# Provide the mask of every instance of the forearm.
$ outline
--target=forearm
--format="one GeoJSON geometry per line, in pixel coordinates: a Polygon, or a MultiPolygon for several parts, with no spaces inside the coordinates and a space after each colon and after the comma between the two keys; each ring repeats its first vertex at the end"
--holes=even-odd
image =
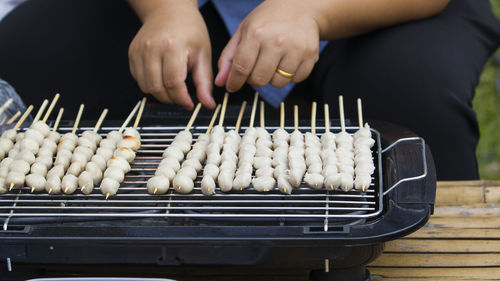
{"type": "Polygon", "coordinates": [[[182,11],[178,11],[180,10],[175,11],[175,9],[179,9],[179,7],[187,7],[192,7],[197,9],[198,1],[196,0],[126,0],[129,4],[136,13],[143,23],[147,17],[153,12],[158,11],[174,11],[178,13],[182,11]]]}
{"type": "Polygon", "coordinates": [[[415,20],[423,19],[438,14],[446,7],[450,0],[330,0],[328,1],[318,1],[313,8],[314,16],[318,24],[320,32],[320,38],[323,40],[330,40],[352,36],[368,32],[380,28],[415,20]]]}

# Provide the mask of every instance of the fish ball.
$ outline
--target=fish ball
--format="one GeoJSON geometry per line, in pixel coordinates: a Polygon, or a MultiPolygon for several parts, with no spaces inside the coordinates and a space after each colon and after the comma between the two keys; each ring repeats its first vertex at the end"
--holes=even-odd
{"type": "Polygon", "coordinates": [[[26,182],[27,186],[31,188],[33,192],[39,192],[44,190],[45,189],[46,181],[45,177],[41,175],[37,174],[31,174],[26,176],[26,182]]]}
{"type": "Polygon", "coordinates": [[[149,194],[153,194],[156,195],[160,194],[164,194],[168,191],[170,182],[168,178],[160,175],[161,176],[155,176],[150,178],[147,182],[147,189],[149,194]]]}
{"type": "Polygon", "coordinates": [[[66,174],[62,179],[61,183],[61,187],[64,193],[67,194],[71,194],[75,192],[78,186],[78,179],[75,175],[71,174],[66,174]]]}

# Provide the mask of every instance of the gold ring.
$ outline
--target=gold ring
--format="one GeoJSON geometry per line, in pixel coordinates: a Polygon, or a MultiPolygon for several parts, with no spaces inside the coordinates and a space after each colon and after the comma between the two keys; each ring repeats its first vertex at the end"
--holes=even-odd
{"type": "Polygon", "coordinates": [[[289,73],[282,70],[280,68],[276,68],[276,72],[284,77],[289,79],[293,78],[295,74],[289,73]]]}

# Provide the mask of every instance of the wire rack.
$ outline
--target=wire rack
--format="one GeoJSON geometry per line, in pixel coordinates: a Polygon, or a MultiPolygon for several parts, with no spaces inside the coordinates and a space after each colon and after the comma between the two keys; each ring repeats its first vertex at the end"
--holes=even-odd
{"type": "MultiPolygon", "coordinates": [[[[0,217],[3,221],[5,230],[11,218],[46,217],[59,218],[64,217],[97,219],[98,217],[107,219],[138,218],[189,219],[211,223],[215,221],[247,224],[260,222],[299,223],[309,222],[313,223],[322,222],[327,230],[329,223],[345,223],[346,219],[358,220],[376,217],[383,211],[381,145],[379,131],[372,129],[374,141],[373,156],[376,167],[371,186],[365,191],[313,190],[303,183],[289,195],[281,194],[277,188],[267,193],[256,192],[251,186],[243,191],[221,192],[217,187],[215,196],[206,196],[201,193],[200,184],[202,171],[198,174],[192,194],[178,194],[171,188],[167,194],[159,195],[151,195],[147,193],[146,182],[154,173],[162,157],[163,150],[170,144],[175,136],[183,127],[174,126],[168,127],[138,127],[142,137],[142,145],[135,160],[131,164],[132,168],[121,185],[117,195],[106,200],[97,186],[89,196],[78,191],[70,195],[49,195],[45,193],[33,194],[28,187],[13,190],[0,196],[0,217]]],[[[206,131],[207,127],[198,125],[191,130],[194,140],[206,131]]],[[[114,127],[105,127],[99,132],[104,136],[108,131],[118,129],[114,127]]],[[[346,127],[347,132],[354,133],[359,127],[346,127]]],[[[310,127],[303,126],[299,128],[302,133],[310,131],[310,127]]],[[[63,127],[58,130],[62,133],[70,131],[71,127],[63,127]]],[[[324,128],[316,128],[318,136],[324,132],[324,128]]],[[[335,133],[340,131],[340,127],[334,127],[330,130],[335,133]]],[[[277,127],[267,127],[271,134],[277,127]]],[[[82,127],[79,133],[91,128],[82,127]]],[[[247,127],[241,127],[240,134],[244,132],[247,127]]],[[[294,127],[285,127],[290,133],[294,127]]],[[[226,126],[227,131],[235,127],[226,126]]]]}

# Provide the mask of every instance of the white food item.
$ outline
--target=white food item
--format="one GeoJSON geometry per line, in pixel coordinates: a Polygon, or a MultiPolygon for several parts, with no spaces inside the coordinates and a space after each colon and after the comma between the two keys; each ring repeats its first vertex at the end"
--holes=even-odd
{"type": "Polygon", "coordinates": [[[290,195],[292,192],[293,188],[289,182],[288,178],[286,174],[284,175],[280,174],[277,178],[277,184],[280,191],[281,192],[290,195]]]}
{"type": "Polygon", "coordinates": [[[107,139],[103,139],[99,144],[99,147],[107,148],[111,150],[115,150],[116,148],[116,144],[115,142],[111,140],[106,138],[107,139]]]}
{"type": "Polygon", "coordinates": [[[47,137],[48,140],[52,141],[52,142],[57,144],[59,141],[61,137],[61,136],[58,132],[52,131],[50,131],[49,135],[47,137]]]}
{"type": "Polygon", "coordinates": [[[113,157],[109,159],[107,163],[107,167],[112,167],[112,166],[120,168],[125,174],[129,172],[131,168],[130,165],[125,159],[117,157],[113,157]]]}
{"type": "Polygon", "coordinates": [[[14,160],[22,160],[26,162],[30,165],[34,163],[36,160],[34,154],[29,151],[20,151],[14,158],[14,160]]]}
{"type": "Polygon", "coordinates": [[[20,146],[20,151],[29,151],[35,154],[37,153],[40,147],[38,143],[34,140],[30,138],[25,138],[21,141],[20,146]]]}
{"type": "Polygon", "coordinates": [[[18,188],[23,186],[25,181],[25,174],[23,173],[18,172],[14,171],[10,171],[7,176],[5,180],[6,184],[10,187],[10,185],[13,185],[13,187],[18,187],[18,188]]]}
{"type": "Polygon", "coordinates": [[[194,182],[193,181],[188,175],[180,173],[178,173],[174,178],[172,184],[173,188],[174,186],[175,191],[182,193],[189,193],[193,190],[194,186],[194,182]]]}
{"type": "Polygon", "coordinates": [[[30,168],[30,164],[27,162],[23,160],[14,160],[9,166],[9,174],[11,171],[21,173],[25,175],[29,172],[30,168]]]}
{"type": "Polygon", "coordinates": [[[273,176],[274,172],[274,168],[272,166],[272,149],[271,151],[272,144],[271,137],[265,128],[260,127],[256,129],[256,151],[254,160],[253,165],[256,170],[255,173],[255,177],[252,181],[252,184],[255,190],[259,192],[264,192],[271,191],[275,187],[276,181],[273,176]]]}
{"type": "Polygon", "coordinates": [[[88,160],[87,161],[91,159],[94,154],[94,150],[90,149],[89,147],[83,146],[79,146],[74,149],[73,154],[77,153],[81,153],[85,155],[88,160]]]}
{"type": "Polygon", "coordinates": [[[36,130],[30,129],[28,129],[25,133],[25,138],[29,138],[33,140],[39,144],[40,146],[45,138],[43,134],[36,130]]]}
{"type": "Polygon", "coordinates": [[[307,171],[304,177],[304,182],[309,186],[315,189],[321,189],[323,186],[324,181],[324,177],[321,174],[317,173],[309,173],[307,171]]]}
{"type": "Polygon", "coordinates": [[[43,149],[51,151],[52,154],[56,153],[57,149],[57,145],[56,143],[49,139],[44,139],[43,143],[42,144],[40,149],[43,149]]]}
{"type": "Polygon", "coordinates": [[[324,177],[322,174],[322,165],[323,165],[321,157],[321,142],[317,135],[307,132],[305,135],[305,145],[306,147],[305,152],[305,156],[307,171],[304,177],[304,182],[310,187],[314,189],[322,189],[324,182],[324,177]]]}
{"type": "Polygon", "coordinates": [[[113,154],[114,157],[118,157],[123,158],[128,162],[132,162],[135,158],[136,156],[135,152],[131,149],[127,147],[121,147],[123,148],[116,149],[113,154]]]}
{"type": "Polygon", "coordinates": [[[113,155],[114,150],[111,149],[106,147],[99,147],[96,152],[96,155],[99,155],[103,157],[106,161],[110,159],[113,155]]]}
{"type": "Polygon", "coordinates": [[[90,194],[92,191],[94,187],[94,181],[91,173],[87,171],[84,171],[79,175],[78,180],[78,185],[83,193],[86,194],[90,194]]]}
{"type": "Polygon", "coordinates": [[[1,137],[3,138],[0,138],[0,149],[4,151],[8,151],[14,147],[14,143],[9,139],[5,138],[1,137]]]}
{"type": "Polygon", "coordinates": [[[89,155],[81,152],[76,152],[72,154],[71,160],[72,164],[76,162],[78,162],[82,164],[83,165],[85,165],[91,157],[91,155],[89,158],[89,155]]]}
{"type": "Polygon", "coordinates": [[[61,180],[64,175],[65,171],[65,167],[62,165],[55,165],[49,170],[47,174],[47,178],[52,177],[57,177],[61,180]]]}
{"type": "Polygon", "coordinates": [[[4,178],[4,180],[7,176],[9,171],[8,166],[4,166],[0,167],[0,178],[4,178]]]}
{"type": "Polygon", "coordinates": [[[57,176],[48,176],[46,182],[45,189],[48,194],[57,194],[61,193],[61,178],[57,176]]]}
{"type": "Polygon", "coordinates": [[[102,139],[102,137],[97,133],[92,130],[87,130],[82,133],[82,137],[94,141],[94,142],[96,145],[99,144],[102,139]]]}
{"type": "Polygon", "coordinates": [[[300,131],[296,130],[290,135],[290,145],[288,154],[289,176],[289,181],[292,186],[296,187],[300,186],[303,177],[305,173],[307,168],[305,162],[304,154],[305,152],[304,141],[304,137],[300,131]]]}
{"type": "Polygon", "coordinates": [[[47,137],[49,135],[50,131],[50,129],[48,125],[43,121],[38,121],[34,123],[30,126],[30,130],[31,129],[35,130],[41,133],[44,137],[47,137]]]}
{"type": "Polygon", "coordinates": [[[339,132],[336,137],[336,146],[337,144],[336,154],[338,163],[337,166],[339,171],[340,179],[340,188],[345,191],[348,191],[353,188],[354,164],[354,156],[353,137],[349,134],[345,132],[339,132]]]}
{"type": "Polygon", "coordinates": [[[26,182],[27,186],[31,188],[32,192],[38,192],[43,191],[45,190],[46,180],[44,176],[37,174],[31,174],[26,176],[26,182]]]}
{"type": "Polygon", "coordinates": [[[185,175],[190,178],[194,181],[196,179],[197,175],[197,173],[193,166],[186,166],[184,167],[182,167],[177,173],[177,175],[181,174],[185,175]]]}
{"type": "Polygon", "coordinates": [[[25,132],[20,132],[16,134],[15,144],[16,143],[17,143],[21,141],[23,139],[24,139],[25,134],[23,133],[25,132]]]}
{"type": "Polygon", "coordinates": [[[364,127],[360,128],[354,135],[354,166],[355,164],[354,173],[355,177],[354,182],[354,188],[357,190],[366,191],[369,187],[372,181],[371,176],[375,169],[375,165],[372,158],[372,153],[371,149],[375,142],[372,137],[370,128],[367,122],[364,127]]]}
{"type": "Polygon", "coordinates": [[[141,144],[141,142],[137,139],[135,137],[131,136],[124,135],[121,140],[117,143],[117,147],[120,148],[129,148],[135,151],[136,151],[140,148],[141,144]]]}
{"type": "Polygon", "coordinates": [[[119,182],[111,178],[104,178],[101,183],[100,188],[100,190],[103,195],[110,196],[116,195],[117,192],[119,188],[120,184],[119,182]]]}
{"type": "Polygon", "coordinates": [[[85,171],[90,173],[93,179],[94,184],[98,184],[102,179],[103,175],[103,172],[98,165],[93,162],[88,162],[85,167],[85,171]]]}
{"type": "Polygon", "coordinates": [[[104,173],[104,178],[110,178],[116,180],[117,182],[121,182],[124,180],[125,176],[125,175],[124,171],[117,167],[111,166],[106,169],[104,173]]]}
{"type": "Polygon", "coordinates": [[[235,177],[235,172],[237,167],[237,163],[238,159],[237,152],[241,139],[238,133],[233,130],[229,130],[224,138],[223,151],[221,157],[222,163],[220,168],[220,172],[217,178],[217,181],[222,192],[227,192],[233,189],[233,181],[235,177]]]}
{"type": "Polygon", "coordinates": [[[70,141],[72,140],[65,139],[63,138],[59,143],[57,149],[57,151],[61,151],[59,150],[65,149],[69,151],[73,151],[74,150],[76,146],[76,142],[70,141]]]}
{"type": "Polygon", "coordinates": [[[196,171],[197,172],[201,171],[202,167],[202,165],[199,160],[192,158],[191,159],[187,159],[182,163],[182,167],[189,166],[193,167],[196,171]]]}
{"type": "Polygon", "coordinates": [[[4,158],[0,163],[0,167],[8,167],[14,160],[14,158],[6,157],[8,158],[4,158]]]}
{"type": "Polygon", "coordinates": [[[163,159],[162,159],[159,165],[160,166],[170,167],[171,168],[176,172],[179,170],[181,165],[180,164],[177,160],[173,158],[168,157],[163,159]]]}
{"type": "Polygon", "coordinates": [[[255,190],[259,192],[267,192],[272,190],[273,189],[276,182],[274,178],[270,176],[266,176],[257,178],[255,178],[252,180],[252,184],[255,190]]]}
{"type": "Polygon", "coordinates": [[[160,165],[155,172],[155,176],[163,176],[167,178],[168,178],[169,181],[172,181],[176,174],[175,170],[170,167],[166,166],[162,166],[160,165]]]}
{"type": "Polygon", "coordinates": [[[154,176],[150,178],[147,182],[147,189],[149,194],[157,195],[164,194],[168,191],[170,183],[170,180],[166,177],[159,175],[161,176],[154,176]]]}
{"type": "Polygon", "coordinates": [[[203,172],[203,177],[208,176],[212,177],[213,179],[217,178],[217,177],[219,173],[219,169],[216,165],[212,164],[206,164],[204,169],[203,172]]]}
{"type": "Polygon", "coordinates": [[[5,179],[0,177],[0,194],[6,193],[8,191],[5,181],[5,179]]]}
{"type": "Polygon", "coordinates": [[[16,131],[12,129],[7,129],[9,130],[4,131],[1,136],[1,138],[5,138],[11,140],[13,143],[16,139],[17,133],[16,131]]]}
{"type": "Polygon", "coordinates": [[[274,150],[272,154],[272,163],[275,169],[273,175],[276,180],[278,187],[281,193],[287,194],[291,194],[293,188],[287,180],[289,171],[288,162],[288,154],[289,146],[288,142],[290,137],[287,131],[278,127],[273,133],[272,137],[274,150]]]}
{"type": "Polygon", "coordinates": [[[230,170],[222,169],[221,170],[217,178],[217,181],[221,191],[223,192],[227,192],[231,190],[232,190],[233,176],[234,174],[235,173],[230,170]]]}
{"type": "Polygon", "coordinates": [[[141,139],[140,133],[139,133],[137,129],[133,128],[129,128],[125,129],[125,130],[123,134],[123,136],[131,136],[140,141],[141,139]]]}
{"type": "Polygon", "coordinates": [[[68,175],[68,174],[76,176],[80,176],[78,175],[84,170],[85,164],[81,162],[73,162],[71,164],[67,170],[66,174],[68,175]]]}
{"type": "Polygon", "coordinates": [[[105,170],[106,168],[106,159],[101,155],[96,155],[98,154],[94,155],[93,155],[91,159],[91,162],[97,165],[101,171],[105,170]]]}
{"type": "Polygon", "coordinates": [[[164,158],[172,158],[178,161],[178,162],[182,161],[184,157],[184,153],[183,152],[179,147],[173,146],[169,146],[164,152],[162,156],[164,158]]]}
{"type": "Polygon", "coordinates": [[[37,162],[33,163],[35,164],[32,164],[30,171],[31,174],[37,174],[42,176],[45,177],[48,171],[47,172],[47,168],[45,164],[37,162]]]}
{"type": "Polygon", "coordinates": [[[70,174],[66,174],[62,179],[61,183],[61,187],[62,191],[66,194],[71,194],[75,192],[78,186],[78,178],[74,175],[70,174]]]}
{"type": "Polygon", "coordinates": [[[107,134],[106,139],[108,139],[116,144],[117,143],[121,140],[122,136],[122,135],[119,131],[113,130],[115,131],[111,131],[107,134]]]}
{"type": "Polygon", "coordinates": [[[71,158],[63,157],[63,156],[61,157],[58,155],[55,160],[54,165],[61,165],[65,168],[63,169],[67,169],[71,163],[71,158]]]}
{"type": "Polygon", "coordinates": [[[95,151],[97,147],[95,140],[85,137],[80,137],[78,140],[78,146],[82,146],[90,148],[93,151],[95,151]]]}
{"type": "Polygon", "coordinates": [[[204,195],[210,196],[215,194],[215,182],[212,176],[205,176],[201,181],[201,190],[204,195]]]}

